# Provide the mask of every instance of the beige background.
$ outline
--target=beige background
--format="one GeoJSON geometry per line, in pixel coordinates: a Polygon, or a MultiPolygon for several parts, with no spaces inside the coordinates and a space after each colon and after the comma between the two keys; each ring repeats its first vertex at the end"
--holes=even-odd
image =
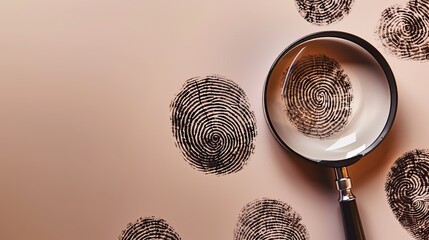
{"type": "Polygon", "coordinates": [[[324,30],[342,30],[361,36],[379,48],[385,55],[396,75],[399,94],[399,107],[396,121],[391,132],[381,146],[350,169],[362,219],[368,239],[412,239],[392,215],[383,190],[386,175],[395,159],[406,151],[416,148],[428,148],[429,132],[426,90],[429,86],[426,76],[427,63],[399,60],[383,51],[375,37],[374,30],[381,12],[390,5],[406,1],[382,1],[356,0],[350,14],[340,22],[324,27],[309,24],[300,16],[292,0],[241,1],[91,0],[2,0],[0,7],[0,239],[74,239],[116,239],[129,223],[140,217],[153,216],[163,218],[185,239],[232,239],[239,212],[244,205],[258,198],[269,197],[287,202],[301,215],[312,239],[343,239],[343,231],[332,172],[293,158],[278,145],[267,128],[262,110],[262,87],[269,68],[279,53],[294,40],[309,33],[324,30]],[[171,129],[169,104],[187,78],[218,73],[235,81],[246,92],[257,119],[258,133],[255,152],[246,167],[239,173],[221,177],[206,175],[193,169],[184,161],[179,149],[175,147],[171,129]]]}

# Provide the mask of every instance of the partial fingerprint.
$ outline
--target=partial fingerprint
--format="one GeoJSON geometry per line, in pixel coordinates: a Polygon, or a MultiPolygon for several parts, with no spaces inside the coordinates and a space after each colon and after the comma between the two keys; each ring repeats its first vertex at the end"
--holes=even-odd
{"type": "Polygon", "coordinates": [[[352,110],[351,104],[353,99],[352,88],[350,80],[346,73],[337,61],[325,55],[308,55],[300,59],[292,66],[286,70],[283,90],[282,95],[285,106],[285,110],[288,118],[298,131],[309,137],[321,139],[325,139],[344,129],[348,123],[352,110]]]}
{"type": "Polygon", "coordinates": [[[223,77],[215,76],[198,77],[187,80],[182,89],[176,96],[170,105],[171,113],[172,130],[176,141],[176,144],[183,154],[186,161],[194,168],[208,174],[223,175],[237,172],[244,167],[254,150],[254,140],[257,134],[256,125],[256,119],[254,113],[251,111],[249,102],[245,93],[237,84],[230,80],[223,77]]]}
{"type": "Polygon", "coordinates": [[[406,59],[410,60],[423,61],[429,60],[429,0],[413,0],[408,2],[405,6],[397,5],[389,7],[382,12],[381,17],[376,28],[376,32],[383,46],[391,53],[401,59],[406,59]]]}
{"type": "Polygon", "coordinates": [[[274,239],[279,240],[283,239],[292,240],[309,240],[309,235],[305,226],[301,222],[302,218],[298,213],[294,211],[290,205],[278,200],[263,198],[249,203],[243,208],[239,217],[237,225],[234,231],[234,240],[263,240],[274,239]]]}
{"type": "Polygon", "coordinates": [[[351,7],[354,0],[295,0],[299,12],[302,17],[309,22],[318,25],[327,25],[340,20],[350,13],[351,7]]]}
{"type": "Polygon", "coordinates": [[[388,202],[395,216],[403,227],[411,233],[413,237],[419,240],[427,240],[429,235],[429,150],[423,149],[417,149],[406,153],[397,159],[387,176],[385,186],[386,193],[388,202]]]}
{"type": "Polygon", "coordinates": [[[139,218],[136,222],[128,224],[127,228],[125,229],[119,237],[119,240],[142,240],[155,239],[178,240],[182,239],[175,231],[165,220],[153,217],[148,217],[146,218],[139,218]]]}

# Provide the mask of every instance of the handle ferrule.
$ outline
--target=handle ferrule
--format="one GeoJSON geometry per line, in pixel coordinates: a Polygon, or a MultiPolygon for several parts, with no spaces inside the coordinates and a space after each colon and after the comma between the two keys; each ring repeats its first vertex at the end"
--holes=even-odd
{"type": "Polygon", "coordinates": [[[335,169],[336,177],[336,183],[337,189],[339,192],[339,202],[350,201],[354,200],[355,198],[351,190],[352,184],[351,185],[351,180],[349,176],[346,168],[345,167],[343,168],[337,168],[335,169]]]}

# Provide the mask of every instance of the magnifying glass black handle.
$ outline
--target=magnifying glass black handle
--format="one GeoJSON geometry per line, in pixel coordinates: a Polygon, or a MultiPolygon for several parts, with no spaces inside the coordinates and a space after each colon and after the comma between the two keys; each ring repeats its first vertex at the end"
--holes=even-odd
{"type": "Polygon", "coordinates": [[[347,201],[340,201],[340,205],[345,233],[345,239],[348,240],[365,240],[365,237],[363,229],[358,210],[356,201],[354,198],[353,200],[347,201]]]}
{"type": "Polygon", "coordinates": [[[362,224],[360,218],[355,196],[353,194],[351,191],[351,181],[348,175],[347,169],[345,167],[341,168],[335,168],[337,188],[340,194],[339,199],[345,233],[345,240],[366,240],[364,233],[362,224]]]}

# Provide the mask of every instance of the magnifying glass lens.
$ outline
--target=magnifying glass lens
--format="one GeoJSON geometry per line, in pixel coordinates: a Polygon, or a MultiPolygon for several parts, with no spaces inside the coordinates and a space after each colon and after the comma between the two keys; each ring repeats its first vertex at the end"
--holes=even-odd
{"type": "Polygon", "coordinates": [[[334,161],[346,159],[359,155],[377,140],[385,127],[389,117],[391,106],[391,92],[386,75],[379,63],[367,50],[355,43],[345,39],[333,37],[320,37],[302,42],[280,56],[269,77],[266,87],[266,100],[267,113],[280,141],[301,156],[314,161],[334,161]]]}

